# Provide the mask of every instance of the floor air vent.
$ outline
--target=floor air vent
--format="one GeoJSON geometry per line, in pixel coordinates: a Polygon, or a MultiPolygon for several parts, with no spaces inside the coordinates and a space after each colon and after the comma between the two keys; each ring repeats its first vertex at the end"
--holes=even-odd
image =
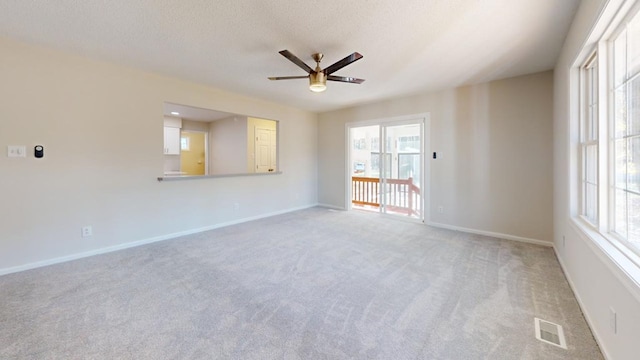
{"type": "Polygon", "coordinates": [[[567,349],[564,335],[562,326],[535,317],[535,333],[537,339],[546,343],[554,345],[562,348],[567,349]]]}

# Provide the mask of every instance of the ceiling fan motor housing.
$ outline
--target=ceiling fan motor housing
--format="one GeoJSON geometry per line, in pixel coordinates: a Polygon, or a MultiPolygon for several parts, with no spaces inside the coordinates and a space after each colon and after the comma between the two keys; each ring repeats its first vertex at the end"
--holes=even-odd
{"type": "Polygon", "coordinates": [[[324,91],[326,88],[326,84],[327,78],[326,74],[322,71],[314,71],[309,74],[310,88],[311,91],[318,92],[324,91]]]}

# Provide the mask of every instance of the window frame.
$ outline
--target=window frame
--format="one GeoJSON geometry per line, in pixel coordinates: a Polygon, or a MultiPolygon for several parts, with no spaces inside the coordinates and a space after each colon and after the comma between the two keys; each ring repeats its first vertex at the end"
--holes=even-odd
{"type": "MultiPolygon", "coordinates": [[[[636,2],[618,2],[618,8],[610,13],[606,24],[598,23],[580,52],[575,58],[573,68],[576,73],[575,81],[571,86],[571,92],[576,98],[573,107],[577,122],[577,131],[575,139],[575,164],[573,168],[575,172],[574,182],[577,186],[573,204],[578,207],[572,211],[573,224],[576,226],[628,274],[640,284],[640,245],[622,237],[614,231],[615,217],[615,127],[614,66],[613,45],[618,36],[625,31],[627,26],[636,16],[640,18],[640,1],[636,2]],[[583,68],[595,54],[597,55],[598,97],[598,150],[597,154],[598,162],[597,173],[598,185],[597,189],[598,203],[598,212],[597,221],[593,222],[583,215],[583,187],[582,183],[583,169],[583,135],[584,105],[583,68]]],[[[627,54],[625,51],[625,63],[627,54]]],[[[627,75],[626,78],[634,78],[627,75]]]]}
{"type": "Polygon", "coordinates": [[[580,181],[579,204],[579,216],[592,227],[598,228],[601,210],[599,205],[601,196],[599,186],[600,182],[600,166],[599,155],[601,132],[599,128],[601,118],[599,113],[601,106],[601,97],[599,93],[599,53],[597,49],[591,52],[587,59],[580,68],[580,96],[579,145],[579,177],[580,181]],[[594,146],[596,147],[595,175],[595,182],[591,184],[587,178],[586,154],[587,149],[594,146]],[[587,213],[587,190],[588,185],[592,185],[596,187],[595,200],[595,218],[590,218],[587,213]],[[587,128],[587,124],[592,127],[590,132],[587,128]],[[595,96],[595,102],[591,101],[593,96],[595,96]],[[595,105],[596,111],[592,111],[595,105]],[[590,136],[588,135],[595,133],[595,135],[590,136]],[[593,86],[595,78],[595,86],[593,86]]]}
{"type": "MultiPolygon", "coordinates": [[[[616,133],[616,91],[620,88],[625,87],[625,124],[627,129],[629,122],[631,97],[630,90],[632,81],[640,77],[640,69],[637,69],[635,74],[629,76],[628,69],[628,58],[629,54],[628,39],[625,39],[624,68],[624,79],[620,84],[616,84],[616,73],[615,42],[623,35],[628,36],[628,24],[633,20],[640,21],[640,8],[637,4],[625,15],[623,20],[616,26],[610,36],[606,38],[608,66],[606,90],[607,90],[609,110],[607,114],[607,122],[609,134],[608,139],[609,150],[608,159],[608,188],[609,208],[606,229],[608,238],[613,239],[619,249],[632,258],[636,264],[640,267],[640,244],[635,244],[628,238],[629,226],[628,218],[626,224],[627,237],[617,230],[616,217],[616,191],[621,190],[627,193],[633,192],[626,187],[622,190],[617,186],[615,165],[616,161],[616,141],[623,139],[627,144],[624,155],[629,155],[628,143],[630,138],[640,138],[640,131],[636,134],[627,133],[619,138],[616,133]]],[[[625,170],[625,178],[628,183],[629,172],[625,170]]],[[[628,212],[628,200],[625,211],[628,212]]],[[[634,194],[640,195],[637,190],[634,194]]]]}

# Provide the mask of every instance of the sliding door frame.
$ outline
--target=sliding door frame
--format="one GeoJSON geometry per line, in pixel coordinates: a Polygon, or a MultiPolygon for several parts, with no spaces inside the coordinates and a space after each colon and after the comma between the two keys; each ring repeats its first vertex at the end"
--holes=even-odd
{"type": "MultiPolygon", "coordinates": [[[[345,148],[346,152],[345,161],[345,207],[348,211],[352,211],[352,151],[351,147],[353,142],[351,136],[351,129],[354,128],[377,125],[381,127],[378,133],[387,133],[382,129],[388,126],[403,125],[417,123],[421,123],[421,158],[422,156],[420,187],[422,195],[421,198],[421,219],[407,218],[408,220],[419,221],[425,224],[430,217],[430,208],[429,204],[431,183],[430,178],[430,162],[427,156],[428,150],[430,146],[430,113],[420,113],[418,114],[370,120],[351,122],[345,123],[345,148]]],[[[386,139],[381,137],[380,140],[380,149],[382,155],[386,149],[386,139]]],[[[384,163],[381,172],[391,164],[384,163]]],[[[387,216],[386,212],[381,209],[380,213],[387,216]]],[[[388,215],[391,216],[402,218],[396,215],[388,215]]]]}

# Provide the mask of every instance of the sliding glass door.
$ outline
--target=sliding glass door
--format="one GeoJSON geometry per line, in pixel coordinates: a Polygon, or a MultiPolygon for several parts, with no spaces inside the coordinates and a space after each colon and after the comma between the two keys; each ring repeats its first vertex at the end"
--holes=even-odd
{"type": "Polygon", "coordinates": [[[417,120],[385,122],[376,125],[360,126],[354,126],[349,128],[350,149],[349,153],[351,178],[350,187],[351,208],[404,216],[424,220],[423,208],[424,204],[423,180],[424,148],[424,119],[417,120]]]}
{"type": "Polygon", "coordinates": [[[422,219],[422,198],[421,193],[422,165],[422,123],[408,123],[406,124],[381,126],[381,131],[385,139],[384,148],[385,156],[382,162],[382,169],[380,180],[382,185],[381,190],[381,211],[386,213],[399,214],[422,219]]]}

